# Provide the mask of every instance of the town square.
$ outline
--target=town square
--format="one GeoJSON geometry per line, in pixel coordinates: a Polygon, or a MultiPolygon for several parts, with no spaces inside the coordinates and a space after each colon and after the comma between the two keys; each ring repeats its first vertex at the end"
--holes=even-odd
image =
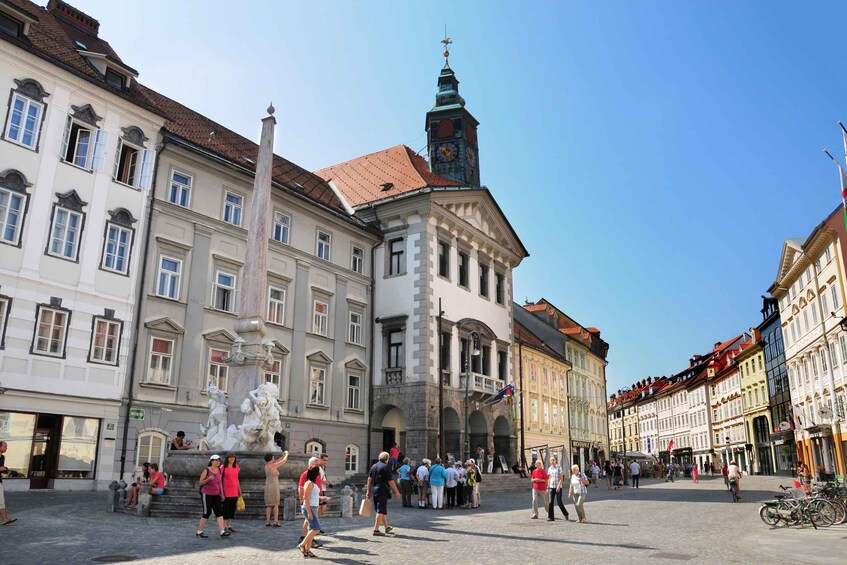
{"type": "Polygon", "coordinates": [[[0,147],[0,564],[128,562],[189,564],[216,559],[257,564],[322,559],[343,563],[483,559],[520,563],[610,560],[840,563],[847,546],[847,130],[847,74],[840,70],[842,3],[740,2],[469,2],[225,0],[0,0],[0,89],[8,90],[0,147]]]}

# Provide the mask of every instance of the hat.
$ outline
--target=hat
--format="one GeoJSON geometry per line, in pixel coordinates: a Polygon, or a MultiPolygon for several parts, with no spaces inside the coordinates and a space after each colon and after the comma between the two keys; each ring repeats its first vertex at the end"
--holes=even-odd
{"type": "Polygon", "coordinates": [[[214,454],[210,457],[210,461],[214,460],[218,460],[221,458],[218,454],[214,454]]]}

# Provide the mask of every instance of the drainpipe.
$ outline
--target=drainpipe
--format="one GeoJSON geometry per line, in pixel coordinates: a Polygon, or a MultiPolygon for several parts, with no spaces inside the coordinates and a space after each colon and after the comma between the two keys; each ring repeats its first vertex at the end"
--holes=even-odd
{"type": "Polygon", "coordinates": [[[162,143],[157,149],[157,156],[153,174],[149,197],[147,223],[143,251],[140,255],[141,269],[138,286],[136,310],[132,336],[133,341],[129,364],[129,375],[127,385],[127,402],[125,411],[120,460],[120,479],[123,479],[125,469],[130,413],[133,402],[133,391],[135,379],[138,348],[138,339],[141,322],[141,311],[147,274],[147,254],[152,233],[151,229],[153,214],[157,175],[161,158],[161,154],[167,143],[165,138],[162,143]]]}
{"type": "Polygon", "coordinates": [[[520,401],[520,416],[521,420],[520,431],[520,446],[521,452],[518,461],[523,462],[523,466],[526,471],[528,468],[525,456],[525,447],[524,424],[524,390],[523,381],[522,358],[522,350],[523,344],[522,340],[518,339],[517,343],[519,347],[519,355],[518,359],[519,371],[520,401]]]}

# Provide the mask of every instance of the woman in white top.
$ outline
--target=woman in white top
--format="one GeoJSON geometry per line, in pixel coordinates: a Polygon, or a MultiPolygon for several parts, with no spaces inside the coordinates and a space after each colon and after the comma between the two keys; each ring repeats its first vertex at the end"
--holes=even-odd
{"type": "Polygon", "coordinates": [[[572,498],[578,515],[578,523],[584,523],[587,521],[585,517],[584,504],[587,493],[586,485],[589,485],[589,480],[579,469],[579,465],[573,465],[568,496],[572,498]]]}
{"type": "Polygon", "coordinates": [[[318,517],[318,508],[320,500],[320,490],[316,483],[320,474],[319,466],[309,467],[307,474],[307,480],[304,486],[304,491],[301,509],[302,512],[308,522],[308,532],[303,540],[297,547],[305,557],[316,557],[311,551],[312,541],[321,529],[318,517]]]}

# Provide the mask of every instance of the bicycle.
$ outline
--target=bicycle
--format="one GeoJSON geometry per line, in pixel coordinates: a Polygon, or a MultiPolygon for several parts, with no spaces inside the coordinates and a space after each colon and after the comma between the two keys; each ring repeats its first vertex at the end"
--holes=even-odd
{"type": "Polygon", "coordinates": [[[741,499],[738,493],[738,480],[734,478],[730,478],[729,481],[730,488],[729,489],[731,493],[733,502],[737,502],[741,499]]]}

